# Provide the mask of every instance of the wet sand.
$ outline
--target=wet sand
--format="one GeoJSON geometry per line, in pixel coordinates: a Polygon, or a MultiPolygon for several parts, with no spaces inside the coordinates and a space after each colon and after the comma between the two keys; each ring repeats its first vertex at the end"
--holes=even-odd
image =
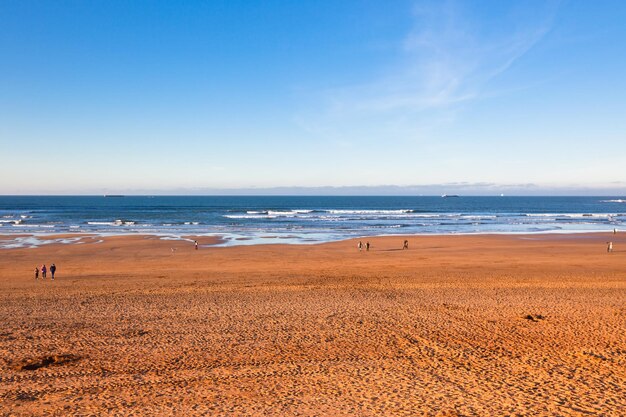
{"type": "Polygon", "coordinates": [[[267,245],[223,248],[206,246],[216,241],[199,239],[200,249],[195,251],[193,243],[138,236],[105,238],[103,243],[86,236],[80,244],[51,244],[35,248],[0,250],[0,416],[53,415],[108,415],[369,416],[626,415],[626,234],[584,235],[476,236],[409,237],[410,249],[402,250],[403,237],[370,238],[371,250],[358,252],[355,240],[311,246],[267,245]],[[37,264],[57,264],[57,280],[34,281],[32,272],[37,264]],[[608,240],[614,241],[614,253],[605,253],[608,240]]]}

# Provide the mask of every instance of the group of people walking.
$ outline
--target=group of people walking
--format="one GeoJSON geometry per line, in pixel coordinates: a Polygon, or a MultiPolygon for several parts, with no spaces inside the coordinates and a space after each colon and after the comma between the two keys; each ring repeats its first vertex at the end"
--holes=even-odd
{"type": "MultiPolygon", "coordinates": [[[[44,263],[41,267],[35,267],[34,273],[35,275],[35,280],[39,279],[40,274],[41,272],[41,278],[44,279],[48,276],[47,275],[48,269],[44,263]]],[[[54,280],[55,275],[57,268],[55,264],[54,263],[50,265],[49,270],[51,275],[51,279],[54,280]]]]}
{"type": "MultiPolygon", "coordinates": [[[[368,241],[366,241],[365,245],[361,242],[363,241],[359,241],[357,245],[358,250],[361,251],[364,247],[366,251],[369,251],[370,247],[370,242],[368,241]]],[[[404,240],[403,243],[403,250],[409,249],[409,242],[408,240],[404,240]]]]}
{"type": "Polygon", "coordinates": [[[357,247],[358,245],[358,250],[361,251],[365,246],[366,251],[369,251],[370,247],[370,244],[368,240],[365,245],[360,241],[359,240],[357,247]]]}
{"type": "MultiPolygon", "coordinates": [[[[358,248],[360,253],[363,249],[365,247],[365,250],[368,251],[370,250],[370,243],[369,241],[365,242],[365,245],[359,240],[359,243],[355,246],[358,248]]],[[[402,250],[410,248],[409,247],[409,242],[408,240],[404,240],[406,241],[402,242],[402,250]]]]}

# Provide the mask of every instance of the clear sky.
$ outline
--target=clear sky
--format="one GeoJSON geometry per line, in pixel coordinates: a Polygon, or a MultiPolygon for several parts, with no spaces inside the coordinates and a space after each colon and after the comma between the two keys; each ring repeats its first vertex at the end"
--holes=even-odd
{"type": "Polygon", "coordinates": [[[436,194],[454,187],[470,194],[517,193],[626,194],[626,3],[620,0],[586,1],[293,1],[52,1],[0,0],[0,194],[213,193],[228,189],[257,190],[280,187],[288,192],[304,187],[371,186],[374,194],[393,184],[393,190],[436,194]]]}

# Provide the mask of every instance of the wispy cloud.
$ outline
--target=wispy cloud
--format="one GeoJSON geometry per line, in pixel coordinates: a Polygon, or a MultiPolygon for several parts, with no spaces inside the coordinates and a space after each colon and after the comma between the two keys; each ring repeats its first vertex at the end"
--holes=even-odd
{"type": "Polygon", "coordinates": [[[383,77],[364,85],[348,87],[331,92],[332,110],[338,114],[343,113],[418,112],[431,109],[444,108],[479,98],[486,94],[489,82],[506,71],[544,38],[550,29],[553,14],[552,10],[538,11],[544,15],[525,21],[510,21],[517,17],[511,15],[493,16],[492,27],[481,27],[475,19],[454,2],[437,2],[429,4],[421,3],[414,8],[414,28],[400,44],[402,55],[400,61],[383,77]]]}
{"type": "Polygon", "coordinates": [[[539,7],[530,15],[516,15],[515,10],[503,10],[488,17],[478,18],[456,2],[420,2],[413,9],[413,29],[397,44],[395,61],[387,64],[381,76],[366,83],[335,88],[326,92],[322,113],[317,116],[317,122],[308,117],[298,119],[308,130],[323,130],[326,136],[345,137],[355,130],[354,126],[365,126],[375,124],[386,132],[406,133],[453,120],[455,110],[459,105],[500,94],[489,84],[508,70],[542,40],[550,30],[556,7],[539,7]],[[320,129],[315,126],[325,126],[320,129]]]}

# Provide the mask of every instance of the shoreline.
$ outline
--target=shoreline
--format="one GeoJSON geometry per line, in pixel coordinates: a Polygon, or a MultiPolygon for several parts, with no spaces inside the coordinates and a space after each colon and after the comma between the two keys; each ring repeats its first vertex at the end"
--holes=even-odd
{"type": "Polygon", "coordinates": [[[580,236],[593,237],[597,235],[618,237],[622,235],[626,235],[626,231],[615,229],[616,233],[612,230],[575,230],[559,230],[528,232],[464,232],[409,234],[388,234],[355,236],[329,240],[309,240],[296,237],[292,234],[284,236],[275,233],[267,236],[253,237],[244,236],[227,238],[228,234],[222,233],[195,235],[184,234],[180,235],[168,233],[95,233],[91,232],[61,233],[34,233],[0,234],[0,251],[22,248],[32,248],[56,244],[71,245],[88,243],[88,239],[97,240],[96,244],[110,238],[125,238],[136,237],[146,239],[154,239],[164,241],[198,243],[202,247],[228,247],[278,245],[301,246],[320,245],[340,242],[386,238],[396,238],[401,239],[410,238],[468,236],[509,236],[513,237],[560,236],[580,236]],[[264,243],[263,239],[273,240],[264,243]]]}

